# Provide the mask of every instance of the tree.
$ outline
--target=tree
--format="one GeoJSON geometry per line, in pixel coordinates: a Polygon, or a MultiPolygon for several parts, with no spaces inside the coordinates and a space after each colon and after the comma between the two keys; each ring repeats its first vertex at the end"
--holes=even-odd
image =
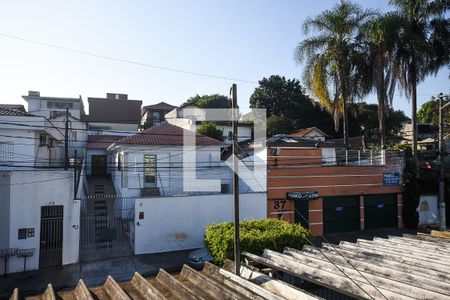
{"type": "MultiPolygon", "coordinates": [[[[364,133],[371,141],[375,142],[380,141],[381,137],[378,124],[378,113],[379,109],[377,104],[368,104],[364,102],[354,104],[349,107],[350,112],[350,121],[355,125],[350,128],[350,134],[355,135],[360,134],[363,127],[364,129],[364,133]]],[[[388,107],[385,122],[385,146],[396,143],[398,138],[397,134],[402,127],[402,123],[408,120],[408,119],[402,110],[394,110],[388,107]]]]}
{"type": "Polygon", "coordinates": [[[333,131],[332,126],[332,119],[329,113],[320,108],[320,106],[306,95],[303,88],[298,80],[294,79],[290,79],[277,75],[273,75],[259,81],[259,85],[254,91],[250,98],[250,108],[265,108],[267,112],[268,122],[268,128],[267,132],[269,136],[278,133],[284,133],[288,134],[291,130],[307,127],[314,126],[318,127],[325,132],[331,134],[333,131]],[[272,131],[269,127],[269,120],[271,125],[272,131]]]}
{"type": "Polygon", "coordinates": [[[370,81],[364,73],[367,69],[367,61],[359,39],[361,26],[376,14],[371,10],[363,10],[359,5],[346,1],[342,1],[331,10],[327,10],[313,18],[308,18],[303,24],[304,33],[308,36],[312,30],[316,34],[308,37],[299,44],[296,50],[295,57],[298,63],[305,62],[303,78],[307,86],[320,101],[321,105],[332,113],[337,131],[341,115],[343,118],[343,128],[344,142],[348,148],[348,116],[347,107],[349,103],[367,94],[370,89],[370,81]]]}
{"type": "Polygon", "coordinates": [[[202,122],[198,129],[197,128],[197,133],[202,135],[210,137],[218,140],[223,141],[223,130],[217,128],[216,124],[215,124],[211,122],[202,122]]]}
{"type": "Polygon", "coordinates": [[[448,46],[449,40],[441,41],[439,39],[448,35],[449,32],[448,19],[444,19],[444,14],[449,8],[448,1],[440,0],[433,1],[425,0],[391,0],[390,2],[397,8],[396,15],[400,30],[396,42],[397,49],[394,58],[394,64],[395,75],[406,95],[410,99],[412,108],[412,119],[413,135],[412,152],[415,157],[417,150],[417,85],[429,75],[437,72],[440,68],[449,63],[449,51],[448,46]]]}
{"type": "MultiPolygon", "coordinates": [[[[423,104],[419,110],[417,114],[417,118],[420,123],[426,124],[430,124],[438,126],[439,124],[439,100],[434,97],[431,98],[431,99],[423,104]]],[[[450,116],[447,114],[443,113],[445,123],[450,123],[450,116]]],[[[443,105],[447,103],[449,101],[444,99],[443,104],[443,105]]]]}
{"type": "Polygon", "coordinates": [[[266,121],[267,133],[268,136],[272,136],[278,134],[287,134],[291,133],[295,129],[291,122],[286,117],[282,115],[280,116],[273,115],[269,117],[268,117],[266,121]]]}
{"type": "Polygon", "coordinates": [[[206,95],[201,96],[197,94],[197,95],[190,98],[184,103],[181,105],[182,107],[190,105],[194,105],[200,108],[230,108],[231,106],[231,102],[229,98],[223,95],[218,94],[206,95]]]}
{"type": "Polygon", "coordinates": [[[377,94],[378,104],[378,127],[380,139],[380,147],[382,150],[385,146],[385,140],[386,130],[385,126],[388,110],[392,103],[396,85],[396,78],[393,71],[394,67],[393,59],[395,52],[395,40],[398,35],[399,27],[397,22],[397,18],[395,14],[388,13],[389,14],[378,16],[365,24],[363,30],[363,39],[362,44],[367,45],[369,56],[368,55],[370,69],[367,75],[372,78],[373,86],[377,94]]]}

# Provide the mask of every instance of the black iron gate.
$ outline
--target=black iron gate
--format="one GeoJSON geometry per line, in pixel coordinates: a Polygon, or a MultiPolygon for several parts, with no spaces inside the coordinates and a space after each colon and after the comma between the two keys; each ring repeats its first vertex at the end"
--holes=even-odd
{"type": "Polygon", "coordinates": [[[40,268],[52,266],[57,266],[62,264],[62,255],[63,233],[63,205],[58,205],[56,206],[41,206],[41,211],[40,243],[40,249],[39,264],[40,268]]]}
{"type": "Polygon", "coordinates": [[[81,214],[80,230],[80,255],[81,261],[90,261],[116,257],[128,256],[133,254],[132,247],[132,230],[134,222],[134,209],[117,209],[109,211],[106,209],[94,212],[81,214]]]}

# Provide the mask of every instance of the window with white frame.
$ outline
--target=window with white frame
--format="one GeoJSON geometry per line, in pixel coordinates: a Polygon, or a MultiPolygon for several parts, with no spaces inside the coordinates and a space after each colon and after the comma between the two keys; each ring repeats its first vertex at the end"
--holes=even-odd
{"type": "Polygon", "coordinates": [[[13,143],[11,142],[0,142],[0,164],[7,165],[8,165],[12,164],[13,158],[13,143]]]}

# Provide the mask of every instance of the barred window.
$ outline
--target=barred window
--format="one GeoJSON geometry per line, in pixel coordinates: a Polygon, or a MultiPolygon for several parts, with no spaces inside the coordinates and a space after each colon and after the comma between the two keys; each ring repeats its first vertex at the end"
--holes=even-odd
{"type": "Polygon", "coordinates": [[[13,157],[13,143],[11,142],[0,142],[0,164],[6,165],[10,165],[12,163],[13,157]]]}

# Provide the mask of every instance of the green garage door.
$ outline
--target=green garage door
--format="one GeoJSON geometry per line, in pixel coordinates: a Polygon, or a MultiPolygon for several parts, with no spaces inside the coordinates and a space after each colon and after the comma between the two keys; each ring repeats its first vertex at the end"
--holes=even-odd
{"type": "Polygon", "coordinates": [[[398,227],[397,202],[397,194],[380,194],[378,195],[372,195],[364,196],[364,209],[365,229],[371,229],[393,227],[398,227]]]}
{"type": "Polygon", "coordinates": [[[360,219],[359,215],[360,207],[359,196],[338,196],[334,197],[323,197],[323,214],[324,234],[343,232],[360,231],[360,219]]]}

